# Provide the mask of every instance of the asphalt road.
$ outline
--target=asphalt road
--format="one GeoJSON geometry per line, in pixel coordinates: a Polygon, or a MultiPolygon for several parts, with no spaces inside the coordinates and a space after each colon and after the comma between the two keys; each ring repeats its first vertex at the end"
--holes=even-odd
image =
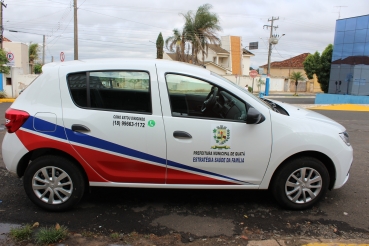
{"type": "MultiPolygon", "coordinates": [[[[269,237],[284,236],[292,236],[338,238],[369,238],[369,165],[368,161],[369,157],[369,113],[336,111],[318,111],[321,113],[336,120],[347,128],[354,151],[354,160],[349,181],[343,188],[327,192],[326,197],[317,206],[305,211],[290,211],[281,209],[274,200],[268,191],[216,190],[175,190],[153,189],[93,188],[83,199],[75,209],[63,213],[47,212],[34,205],[27,197],[22,186],[22,181],[9,175],[5,168],[1,157],[0,166],[0,223],[22,224],[38,222],[42,225],[50,226],[56,223],[67,226],[70,230],[79,232],[83,230],[108,234],[112,232],[127,233],[136,232],[145,234],[152,233],[160,236],[176,232],[181,233],[184,242],[189,238],[215,237],[220,235],[232,237],[236,235],[246,234],[251,239],[265,239],[269,237]]],[[[4,115],[4,111],[11,104],[5,103],[0,103],[0,115],[4,115]]],[[[4,131],[0,131],[0,141],[4,135],[4,131]]],[[[0,124],[4,124],[4,118],[0,117],[0,124]]]]}

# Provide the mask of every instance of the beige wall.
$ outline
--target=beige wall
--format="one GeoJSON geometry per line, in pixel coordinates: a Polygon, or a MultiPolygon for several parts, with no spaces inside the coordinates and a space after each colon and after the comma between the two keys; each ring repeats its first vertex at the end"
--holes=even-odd
{"type": "Polygon", "coordinates": [[[165,52],[164,51],[163,58],[165,60],[172,60],[170,56],[165,52]]]}
{"type": "Polygon", "coordinates": [[[28,86],[33,80],[39,76],[38,74],[24,74],[22,73],[22,69],[18,67],[13,67],[12,66],[9,77],[8,74],[4,79],[3,88],[9,98],[15,98],[20,95],[19,94],[20,91],[28,86]],[[11,85],[7,85],[6,82],[6,78],[11,78],[11,85]]]}
{"type": "MultiPolygon", "coordinates": [[[[270,72],[271,76],[276,77],[278,77],[289,78],[293,71],[294,72],[301,72],[307,80],[307,76],[304,70],[305,69],[299,68],[271,68],[270,72]]],[[[310,80],[308,80],[304,82],[299,82],[298,89],[298,91],[303,92],[322,92],[316,76],[314,74],[314,78],[310,80]]],[[[295,91],[295,87],[294,82],[291,81],[290,88],[291,91],[295,91]]],[[[266,71],[266,68],[263,69],[266,71]]]]}
{"type": "Polygon", "coordinates": [[[15,66],[13,67],[18,67],[22,68],[23,72],[23,74],[28,74],[29,72],[29,62],[28,51],[28,47],[26,44],[15,42],[3,42],[3,45],[5,52],[12,52],[14,55],[15,66]]]}
{"type": "Polygon", "coordinates": [[[242,66],[243,66],[242,70],[242,74],[245,75],[249,75],[250,69],[249,70],[250,66],[250,56],[246,56],[244,55],[242,59],[243,59],[242,62],[242,66]]]}
{"type": "Polygon", "coordinates": [[[225,75],[226,73],[226,71],[212,64],[206,64],[206,69],[211,71],[217,74],[221,75],[225,75]]]}

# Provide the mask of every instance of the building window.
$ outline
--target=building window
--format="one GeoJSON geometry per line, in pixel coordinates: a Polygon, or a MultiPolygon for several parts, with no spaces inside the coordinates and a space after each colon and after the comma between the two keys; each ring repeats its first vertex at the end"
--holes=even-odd
{"type": "Polygon", "coordinates": [[[10,78],[6,78],[6,85],[12,85],[12,79],[10,78]]]}

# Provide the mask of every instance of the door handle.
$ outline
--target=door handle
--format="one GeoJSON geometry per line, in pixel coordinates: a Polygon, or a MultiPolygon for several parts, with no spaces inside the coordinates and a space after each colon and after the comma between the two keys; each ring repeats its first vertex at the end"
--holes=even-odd
{"type": "Polygon", "coordinates": [[[173,133],[173,137],[181,139],[189,139],[193,137],[188,133],[183,131],[182,131],[174,131],[173,133]]]}
{"type": "Polygon", "coordinates": [[[77,124],[73,124],[71,128],[72,130],[72,131],[84,133],[90,132],[90,129],[87,127],[83,125],[77,124]]]}

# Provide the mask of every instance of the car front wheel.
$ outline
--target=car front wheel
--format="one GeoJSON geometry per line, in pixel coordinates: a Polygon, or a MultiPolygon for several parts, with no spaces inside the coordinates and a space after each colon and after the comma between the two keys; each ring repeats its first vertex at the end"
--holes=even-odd
{"type": "Polygon", "coordinates": [[[53,211],[61,211],[69,209],[79,202],[83,195],[85,187],[83,176],[79,168],[74,163],[67,159],[59,156],[43,156],[36,159],[30,163],[25,172],[23,180],[24,186],[26,193],[32,202],[45,209],[53,211]]]}
{"type": "Polygon", "coordinates": [[[284,164],[275,174],[271,186],[272,193],[279,204],[286,208],[297,210],[307,209],[311,207],[321,199],[327,191],[329,183],[329,174],[326,168],[322,162],[314,158],[308,157],[301,157],[292,160],[284,164]]]}

